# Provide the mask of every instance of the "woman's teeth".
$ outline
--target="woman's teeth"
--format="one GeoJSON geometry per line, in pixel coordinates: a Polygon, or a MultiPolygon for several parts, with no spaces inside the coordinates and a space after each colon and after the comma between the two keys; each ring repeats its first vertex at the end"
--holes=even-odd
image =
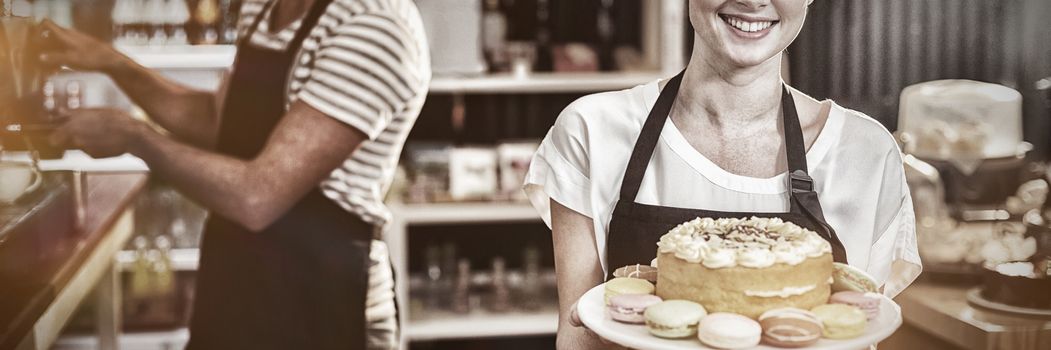
{"type": "Polygon", "coordinates": [[[733,17],[726,16],[722,18],[727,22],[727,23],[736,28],[742,31],[747,32],[758,32],[766,29],[770,27],[775,22],[768,21],[754,22],[750,22],[746,21],[733,17]]]}

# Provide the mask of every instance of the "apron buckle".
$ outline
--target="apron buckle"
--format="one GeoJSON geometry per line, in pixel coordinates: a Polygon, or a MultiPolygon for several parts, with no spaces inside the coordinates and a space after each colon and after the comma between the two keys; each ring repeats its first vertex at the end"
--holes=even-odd
{"type": "Polygon", "coordinates": [[[813,191],[813,180],[807,173],[802,170],[796,170],[790,174],[790,185],[793,193],[804,193],[813,191]]]}

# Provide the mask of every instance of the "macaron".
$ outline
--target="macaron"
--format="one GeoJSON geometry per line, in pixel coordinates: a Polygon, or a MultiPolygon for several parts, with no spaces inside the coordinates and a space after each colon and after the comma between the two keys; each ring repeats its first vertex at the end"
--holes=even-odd
{"type": "Polygon", "coordinates": [[[636,264],[634,265],[629,265],[621,267],[615,270],[613,274],[614,277],[623,277],[643,279],[655,284],[657,283],[658,268],[647,265],[636,264]]]}
{"type": "Polygon", "coordinates": [[[870,321],[878,317],[881,300],[881,296],[879,294],[871,293],[864,293],[853,291],[840,291],[832,294],[828,303],[837,304],[844,304],[854,306],[862,310],[866,315],[868,320],[870,321]]]}
{"type": "Polygon", "coordinates": [[[756,347],[760,342],[762,334],[762,329],[759,323],[745,316],[731,313],[714,313],[705,317],[699,322],[697,331],[699,340],[707,346],[719,349],[739,349],[756,347]]]}
{"type": "Polygon", "coordinates": [[[879,292],[879,287],[874,278],[861,270],[846,264],[834,262],[833,265],[834,269],[832,274],[833,282],[831,288],[832,292],[847,291],[851,291],[877,293],[879,292]]]}
{"type": "Polygon", "coordinates": [[[823,325],[816,315],[809,311],[801,309],[788,307],[769,310],[760,315],[759,322],[763,329],[762,342],[775,347],[786,348],[798,348],[810,346],[818,342],[823,333],[823,325]]]}
{"type": "Polygon", "coordinates": [[[614,278],[606,282],[605,285],[604,301],[607,306],[610,304],[609,299],[610,297],[623,294],[653,294],[655,289],[654,285],[646,280],[633,278],[622,277],[620,278],[614,278]]]}
{"type": "Polygon", "coordinates": [[[697,333],[697,325],[699,321],[707,315],[707,311],[700,304],[684,300],[667,300],[648,307],[644,313],[645,323],[649,332],[655,336],[665,338],[684,338],[692,336],[697,333]]]}
{"type": "Polygon", "coordinates": [[[863,334],[867,325],[867,318],[864,312],[853,306],[841,304],[826,304],[815,307],[811,310],[821,321],[824,328],[823,337],[830,339],[849,339],[857,337],[863,334]]]}
{"type": "Polygon", "coordinates": [[[641,324],[645,323],[645,319],[644,312],[648,307],[661,302],[662,298],[654,295],[646,294],[622,294],[611,297],[607,308],[609,313],[613,320],[624,323],[635,324],[641,324]]]}

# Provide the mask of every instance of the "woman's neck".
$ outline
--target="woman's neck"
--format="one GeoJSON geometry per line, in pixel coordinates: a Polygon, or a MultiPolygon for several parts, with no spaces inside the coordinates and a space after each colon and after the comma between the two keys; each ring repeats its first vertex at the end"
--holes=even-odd
{"type": "Polygon", "coordinates": [[[782,54],[778,55],[757,66],[741,68],[724,63],[719,59],[712,57],[703,49],[695,49],[685,74],[678,96],[674,114],[690,119],[702,118],[712,125],[719,126],[738,124],[746,124],[778,116],[782,90],[782,82],[780,74],[782,54]]]}

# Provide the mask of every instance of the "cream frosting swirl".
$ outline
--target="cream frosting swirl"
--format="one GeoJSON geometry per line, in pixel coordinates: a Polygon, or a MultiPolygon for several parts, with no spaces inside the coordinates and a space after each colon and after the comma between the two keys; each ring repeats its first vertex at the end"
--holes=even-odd
{"type": "Polygon", "coordinates": [[[779,263],[794,265],[801,263],[808,258],[820,256],[831,252],[831,245],[815,232],[778,218],[753,218],[699,218],[680,224],[661,237],[657,244],[659,253],[669,253],[680,259],[693,263],[700,263],[709,268],[722,268],[738,266],[753,268],[764,268],[779,263]]]}

